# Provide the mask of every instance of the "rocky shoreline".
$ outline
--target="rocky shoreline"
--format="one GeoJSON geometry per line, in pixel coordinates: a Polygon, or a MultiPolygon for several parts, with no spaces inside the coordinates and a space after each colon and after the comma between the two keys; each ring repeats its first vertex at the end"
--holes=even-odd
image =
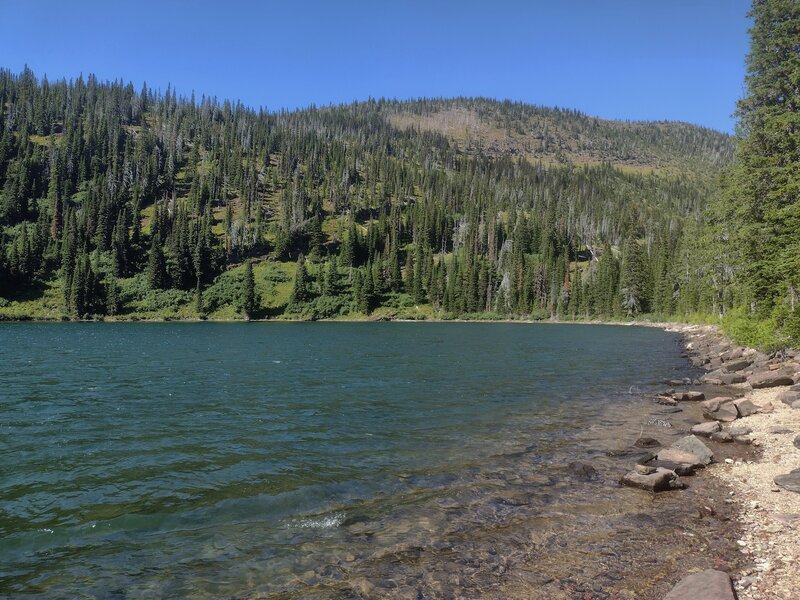
{"type": "MultiPolygon", "coordinates": [[[[654,399],[658,403],[681,411],[692,406],[688,423],[694,422],[688,435],[640,460],[621,479],[622,484],[656,492],[684,489],[686,477],[701,469],[730,489],[725,504],[735,509],[737,524],[742,532],[737,544],[743,559],[733,571],[709,569],[687,574],[665,598],[669,600],[800,599],[800,544],[796,535],[800,529],[800,352],[789,350],[769,355],[733,344],[713,326],[667,325],[665,329],[682,335],[686,356],[694,366],[708,371],[698,379],[685,379],[666,382],[670,387],[654,399]]],[[[636,444],[646,448],[650,440],[643,439],[636,444]]]]}

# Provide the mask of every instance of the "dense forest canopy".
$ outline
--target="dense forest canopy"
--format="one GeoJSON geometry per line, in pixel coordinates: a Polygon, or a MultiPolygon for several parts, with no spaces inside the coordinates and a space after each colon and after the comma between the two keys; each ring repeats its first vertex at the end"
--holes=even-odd
{"type": "Polygon", "coordinates": [[[51,82],[30,72],[0,71],[0,314],[6,317],[227,318],[329,318],[372,315],[376,318],[620,318],[646,314],[669,316],[745,311],[779,327],[790,321],[797,299],[797,251],[796,88],[775,82],[795,80],[797,24],[795,2],[755,2],[754,45],[749,61],[748,96],[739,106],[743,132],[734,161],[734,138],[690,124],[607,121],[570,111],[480,98],[381,100],[274,113],[208,97],[195,98],[91,77],[51,82]],[[758,49],[782,35],[785,58],[758,49]],[[770,129],[792,132],[789,137],[769,134],[770,129]]]}

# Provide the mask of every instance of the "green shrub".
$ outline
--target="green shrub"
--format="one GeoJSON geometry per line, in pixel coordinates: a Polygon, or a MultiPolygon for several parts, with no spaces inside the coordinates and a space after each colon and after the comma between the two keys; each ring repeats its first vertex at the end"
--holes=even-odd
{"type": "Polygon", "coordinates": [[[782,340],[777,333],[778,325],[774,315],[767,318],[760,318],[747,312],[741,307],[728,312],[722,320],[722,327],[724,331],[732,340],[741,345],[758,348],[765,351],[772,351],[782,346],[782,340]]]}

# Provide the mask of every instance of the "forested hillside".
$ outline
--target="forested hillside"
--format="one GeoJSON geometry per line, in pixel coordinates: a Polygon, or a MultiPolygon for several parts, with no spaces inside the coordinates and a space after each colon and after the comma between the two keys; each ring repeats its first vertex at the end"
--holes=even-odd
{"type": "Polygon", "coordinates": [[[711,311],[717,298],[704,282],[684,239],[694,234],[721,168],[732,160],[733,140],[720,133],[680,123],[630,123],[599,120],[571,111],[480,99],[379,101],[272,114],[225,101],[191,97],[87,77],[72,82],[39,80],[28,70],[19,74],[0,71],[0,312],[7,317],[229,318],[254,317],[327,318],[370,315],[376,318],[483,317],[588,318],[711,311]],[[469,115],[467,135],[444,128],[451,114],[469,115]]]}

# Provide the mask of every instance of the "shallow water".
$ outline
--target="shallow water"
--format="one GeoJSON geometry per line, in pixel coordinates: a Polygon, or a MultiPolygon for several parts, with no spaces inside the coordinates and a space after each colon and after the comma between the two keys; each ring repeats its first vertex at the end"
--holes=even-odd
{"type": "Polygon", "coordinates": [[[641,395],[661,387],[661,381],[687,371],[675,336],[656,329],[632,327],[456,323],[142,324],[3,324],[0,333],[0,594],[63,597],[224,597],[280,594],[284,597],[424,597],[531,596],[531,589],[550,590],[543,597],[597,594],[619,587],[639,566],[639,554],[621,560],[626,544],[648,544],[654,504],[670,520],[670,502],[619,487],[616,480],[626,457],[609,456],[609,450],[627,448],[646,429],[653,407],[641,395]],[[567,467],[575,459],[591,461],[600,474],[584,482],[567,467]]]}

